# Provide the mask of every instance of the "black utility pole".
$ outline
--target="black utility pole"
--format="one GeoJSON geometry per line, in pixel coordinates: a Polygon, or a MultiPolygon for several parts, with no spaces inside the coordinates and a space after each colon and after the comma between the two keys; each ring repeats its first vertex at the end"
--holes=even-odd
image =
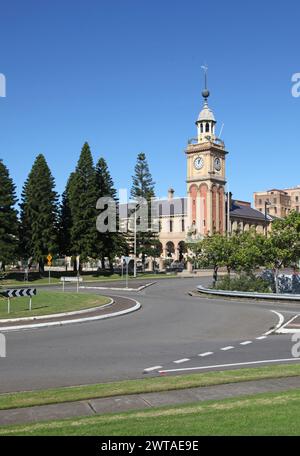
{"type": "Polygon", "coordinates": [[[267,205],[268,207],[271,203],[267,200],[265,202],[265,213],[264,211],[265,219],[265,236],[267,236],[267,231],[268,225],[267,214],[268,216],[267,211],[267,205]]]}

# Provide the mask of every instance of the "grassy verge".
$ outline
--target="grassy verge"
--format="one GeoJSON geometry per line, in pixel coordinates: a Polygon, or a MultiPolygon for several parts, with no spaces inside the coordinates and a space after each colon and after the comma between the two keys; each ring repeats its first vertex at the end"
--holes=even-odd
{"type": "Polygon", "coordinates": [[[30,313],[29,309],[29,297],[17,298],[11,299],[10,314],[7,313],[7,298],[0,298],[0,318],[9,318],[26,317],[46,315],[57,313],[73,311],[85,309],[103,305],[109,302],[109,298],[97,295],[74,293],[51,292],[40,290],[38,290],[37,295],[32,298],[32,309],[30,313]]]}
{"type": "Polygon", "coordinates": [[[147,378],[138,380],[132,380],[90,385],[69,387],[27,392],[8,393],[0,395],[0,409],[18,408],[39,405],[59,403],[97,398],[102,398],[130,394],[176,390],[188,388],[239,382],[253,380],[279,378],[296,376],[300,376],[300,365],[275,365],[266,367],[234,370],[230,370],[180,376],[147,378]]]}
{"type": "Polygon", "coordinates": [[[300,389],[278,393],[257,394],[251,396],[215,401],[198,402],[181,406],[172,406],[115,414],[98,415],[90,417],[74,418],[66,420],[59,420],[26,425],[10,426],[0,428],[0,435],[58,435],[77,436],[98,435],[110,436],[143,435],[150,436],[159,435],[182,436],[220,435],[299,435],[300,405],[300,389]]]}
{"type": "MultiPolygon", "coordinates": [[[[49,277],[45,277],[25,282],[22,280],[5,280],[3,283],[3,288],[8,288],[14,286],[22,287],[26,287],[44,285],[49,285],[49,277]]],[[[120,281],[125,280],[125,275],[123,279],[118,274],[115,274],[111,276],[104,276],[86,275],[82,276],[84,282],[109,282],[120,281]]],[[[178,276],[175,274],[162,275],[156,274],[139,274],[136,279],[130,275],[128,280],[151,279],[162,279],[175,278],[178,276]]],[[[56,285],[61,284],[60,278],[52,277],[51,276],[50,285],[56,285]]]]}

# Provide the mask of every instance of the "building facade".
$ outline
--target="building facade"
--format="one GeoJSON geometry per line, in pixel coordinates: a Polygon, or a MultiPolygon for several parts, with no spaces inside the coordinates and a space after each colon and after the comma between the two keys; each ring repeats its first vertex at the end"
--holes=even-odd
{"type": "Polygon", "coordinates": [[[300,186],[290,188],[286,189],[273,189],[265,191],[259,192],[254,192],[254,205],[257,210],[264,213],[265,209],[269,215],[273,217],[277,217],[281,218],[285,217],[293,210],[300,213],[300,186]]]}
{"type": "MultiPolygon", "coordinates": [[[[204,101],[203,107],[196,121],[197,137],[189,140],[185,152],[187,164],[186,171],[186,197],[175,197],[175,193],[173,188],[168,189],[168,198],[155,200],[153,204],[156,206],[154,212],[158,217],[159,238],[161,245],[161,260],[168,259],[181,261],[186,253],[186,242],[201,240],[204,236],[216,233],[224,234],[228,232],[254,230],[263,233],[266,226],[270,222],[270,218],[266,220],[264,215],[259,211],[252,208],[251,203],[233,199],[226,192],[226,157],[228,153],[222,140],[216,136],[215,128],[217,123],[213,112],[208,104],[209,92],[206,88],[202,93],[204,101]]],[[[123,224],[128,224],[128,220],[123,220],[123,224]]],[[[128,213],[127,208],[124,213],[128,213]]]]}

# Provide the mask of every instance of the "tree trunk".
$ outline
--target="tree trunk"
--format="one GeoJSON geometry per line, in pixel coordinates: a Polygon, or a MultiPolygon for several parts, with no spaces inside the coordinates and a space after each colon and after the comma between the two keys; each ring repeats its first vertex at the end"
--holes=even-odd
{"type": "Polygon", "coordinates": [[[275,288],[275,293],[278,294],[279,292],[278,280],[279,270],[278,268],[275,268],[274,274],[275,288]]]}
{"type": "Polygon", "coordinates": [[[39,260],[39,271],[40,275],[43,275],[44,273],[44,260],[45,259],[41,258],[39,260]]]}
{"type": "Polygon", "coordinates": [[[77,273],[77,264],[76,257],[72,257],[73,263],[73,272],[76,273],[77,273]]]}
{"type": "Polygon", "coordinates": [[[216,283],[218,279],[218,266],[214,266],[213,281],[213,287],[215,288],[216,283]]]}

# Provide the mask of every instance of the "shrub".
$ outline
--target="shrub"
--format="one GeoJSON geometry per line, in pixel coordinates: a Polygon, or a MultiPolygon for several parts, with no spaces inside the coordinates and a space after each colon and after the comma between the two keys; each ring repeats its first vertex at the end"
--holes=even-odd
{"type": "Polygon", "coordinates": [[[240,276],[236,277],[225,276],[218,280],[215,287],[216,289],[232,291],[258,292],[263,293],[267,293],[272,291],[269,283],[265,280],[260,277],[256,277],[255,275],[251,275],[241,274],[240,276]]]}

